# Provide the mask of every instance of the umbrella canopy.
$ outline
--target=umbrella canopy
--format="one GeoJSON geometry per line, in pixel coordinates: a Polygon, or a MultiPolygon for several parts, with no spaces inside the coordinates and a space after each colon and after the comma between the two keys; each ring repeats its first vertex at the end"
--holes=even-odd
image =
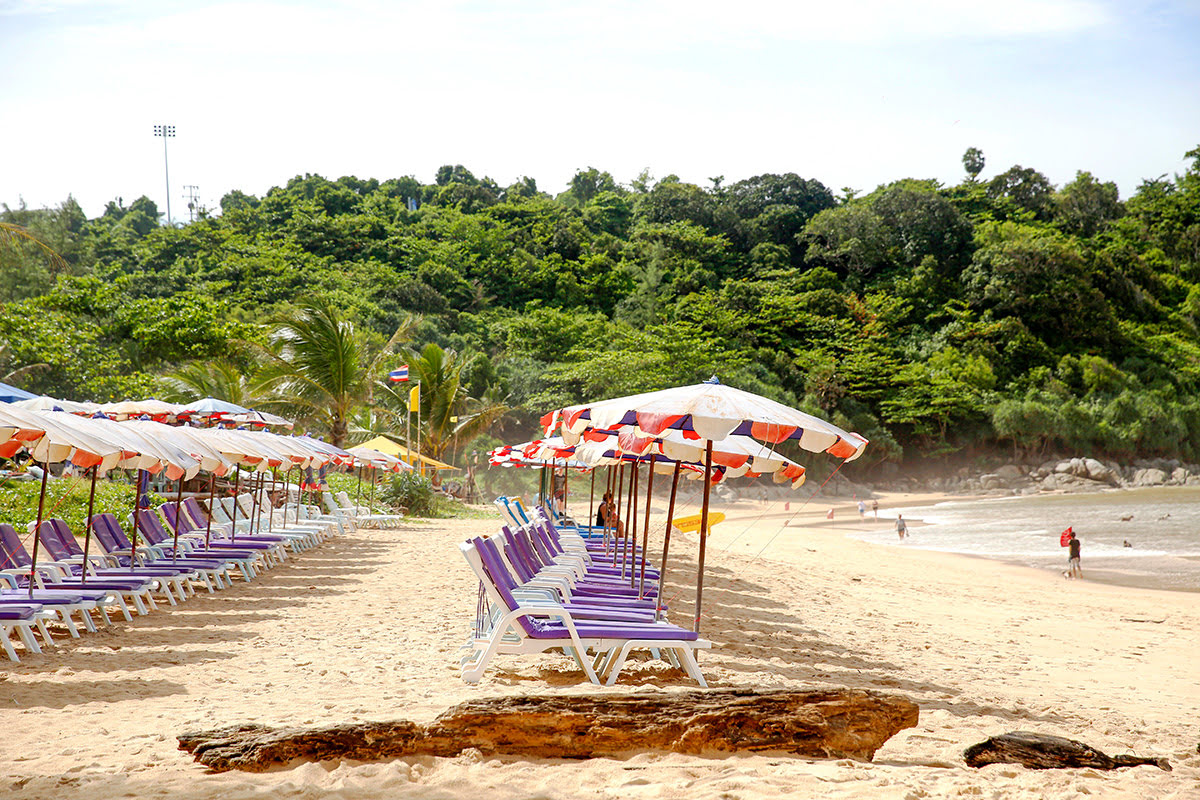
{"type": "Polygon", "coordinates": [[[365,465],[388,470],[398,473],[405,470],[412,471],[414,468],[397,457],[372,448],[359,446],[350,448],[346,451],[355,456],[356,460],[361,460],[365,465]]]}
{"type": "Polygon", "coordinates": [[[132,417],[148,416],[152,418],[163,419],[176,416],[181,410],[180,406],[163,402],[156,399],[124,401],[103,404],[98,408],[107,416],[114,419],[126,419],[132,417]]]}
{"type": "Polygon", "coordinates": [[[184,426],[172,426],[152,421],[130,420],[121,425],[142,432],[153,438],[164,439],[199,461],[201,470],[222,476],[226,474],[234,465],[232,460],[228,458],[208,439],[193,432],[200,430],[184,426]]]}
{"type": "Polygon", "coordinates": [[[4,413],[6,406],[0,406],[0,457],[10,457],[23,448],[44,436],[45,432],[36,422],[32,422],[8,415],[4,413]]]}
{"type": "Polygon", "coordinates": [[[566,468],[587,471],[591,469],[589,465],[572,458],[576,448],[565,446],[560,437],[550,437],[542,440],[535,440],[515,445],[494,448],[488,453],[489,465],[507,467],[549,467],[566,468]]]}
{"type": "MultiPolygon", "coordinates": [[[[703,467],[706,455],[706,447],[687,439],[681,431],[668,429],[656,437],[639,435],[636,428],[630,426],[617,431],[587,429],[580,434],[581,443],[571,450],[582,460],[593,465],[615,462],[614,451],[640,456],[655,454],[670,460],[703,467]]],[[[791,482],[792,488],[799,488],[805,482],[806,472],[804,467],[747,437],[732,436],[714,443],[712,464],[721,468],[719,480],[737,477],[756,477],[769,473],[776,483],[791,482]]]]}
{"type": "Polygon", "coordinates": [[[53,412],[28,411],[10,406],[0,406],[0,426],[17,431],[10,441],[21,441],[25,449],[35,461],[42,463],[56,463],[68,461],[83,469],[97,467],[102,472],[116,466],[126,455],[121,445],[98,435],[95,430],[79,429],[73,424],[82,421],[79,417],[53,412]],[[40,436],[34,435],[38,431],[42,432],[40,436]]]}
{"type": "Polygon", "coordinates": [[[830,423],[755,394],[717,383],[703,383],[569,407],[550,412],[541,419],[548,436],[560,428],[567,444],[575,444],[588,427],[609,430],[625,426],[635,426],[640,434],[656,436],[670,429],[681,431],[685,439],[717,441],[732,435],[746,436],[771,444],[792,440],[811,452],[826,452],[838,458],[853,460],[860,455],[868,442],[863,436],[845,431],[830,423]]]}
{"type": "Polygon", "coordinates": [[[48,411],[63,411],[74,414],[90,414],[99,408],[99,404],[73,401],[58,399],[46,396],[40,396],[14,402],[13,406],[29,410],[48,411]]]}
{"type": "Polygon", "coordinates": [[[0,402],[6,403],[10,403],[21,400],[34,399],[36,395],[5,383],[0,383],[0,402]]]}
{"type": "Polygon", "coordinates": [[[186,404],[180,408],[180,415],[185,413],[190,416],[213,417],[219,417],[223,415],[250,414],[250,409],[225,401],[209,397],[186,404]]]}
{"type": "Polygon", "coordinates": [[[434,467],[440,470],[457,470],[458,468],[428,456],[413,451],[385,436],[378,436],[364,443],[359,446],[372,448],[388,454],[397,456],[411,463],[415,458],[430,467],[434,467]]]}
{"type": "Polygon", "coordinates": [[[290,430],[294,428],[294,423],[282,417],[264,412],[246,408],[242,413],[234,413],[224,419],[231,422],[263,427],[282,427],[290,430]]]}

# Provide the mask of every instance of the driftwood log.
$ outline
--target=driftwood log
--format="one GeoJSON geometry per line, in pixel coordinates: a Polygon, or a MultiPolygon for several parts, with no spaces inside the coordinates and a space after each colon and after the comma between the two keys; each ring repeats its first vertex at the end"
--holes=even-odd
{"type": "Polygon", "coordinates": [[[968,766],[977,767],[998,763],[1016,763],[1032,769],[1077,768],[1090,768],[1109,770],[1130,766],[1151,765],[1170,772],[1172,768],[1166,758],[1155,758],[1126,755],[1110,756],[1084,743],[1061,737],[1021,731],[1016,731],[994,737],[969,747],[964,752],[964,758],[968,766]]]}
{"type": "Polygon", "coordinates": [[[739,751],[781,751],[809,757],[870,759],[878,748],[895,733],[918,724],[918,706],[906,698],[867,691],[801,691],[759,692],[735,690],[626,695],[501,697],[469,701],[452,707],[427,726],[405,721],[353,724],[311,729],[272,729],[254,724],[180,735],[180,747],[214,770],[263,771],[296,759],[319,760],[335,759],[374,760],[420,755],[452,757],[471,747],[485,753],[573,759],[662,751],[698,754],[739,751]]]}

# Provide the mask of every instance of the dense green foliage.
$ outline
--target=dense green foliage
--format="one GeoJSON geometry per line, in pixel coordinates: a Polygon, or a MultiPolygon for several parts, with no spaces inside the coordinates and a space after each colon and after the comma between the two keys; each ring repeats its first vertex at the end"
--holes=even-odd
{"type": "MultiPolygon", "coordinates": [[[[643,175],[626,187],[596,168],[579,172],[562,195],[550,197],[529,178],[504,188],[457,165],[440,169],[434,182],[301,176],[259,198],[235,191],[222,200],[222,213],[178,228],[160,227],[155,205],[144,198],[88,221],[71,199],[53,210],[5,210],[0,221],[20,224],[63,255],[54,264],[35,246],[17,243],[0,248],[0,376],[39,363],[19,376],[24,389],[81,399],[161,393],[160,374],[223,358],[236,365],[250,347],[272,348],[267,322],[317,298],[383,342],[419,314],[409,358],[416,362],[435,343],[454,366],[453,393],[517,411],[491,415],[492,435],[512,440],[533,433],[536,416],[558,404],[699,381],[717,373],[723,381],[797,405],[866,435],[873,443],[859,467],[915,456],[1006,449],[1200,458],[1200,147],[1186,174],[1147,181],[1124,202],[1113,185],[1084,172],[1060,188],[1036,170],[1018,166],[983,180],[984,155],[973,148],[962,158],[968,176],[957,186],[907,179],[839,200],[819,181],[785,173],[706,187],[643,175]]],[[[449,427],[458,411],[430,407],[427,418],[449,427]]],[[[460,459],[466,444],[455,439],[442,457],[460,459]]],[[[236,368],[211,379],[235,384],[236,368]]],[[[328,425],[348,425],[350,409],[328,425]]]]}

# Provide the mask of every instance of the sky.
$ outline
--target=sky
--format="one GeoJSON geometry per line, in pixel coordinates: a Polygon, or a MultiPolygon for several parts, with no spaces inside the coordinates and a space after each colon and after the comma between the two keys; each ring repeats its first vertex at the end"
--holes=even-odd
{"type": "Polygon", "coordinates": [[[172,219],[186,222],[189,190],[211,209],[232,189],[258,195],[304,173],[384,179],[409,175],[431,183],[440,164],[459,164],[504,186],[529,175],[544,192],[559,193],[577,170],[595,166],[627,184],[644,171],[706,185],[719,175],[728,183],[766,172],[790,172],[861,192],[906,176],[959,183],[964,150],[977,146],[986,157],[985,179],[1018,164],[1039,170],[1059,186],[1084,169],[1132,194],[1142,180],[1184,171],[1185,153],[1200,144],[1200,0],[726,0],[592,0],[261,2],[106,0],[0,0],[0,203],[52,208],[71,195],[94,217],[112,200],[149,196],[165,213],[168,178],[172,219]],[[153,135],[157,124],[175,125],[176,137],[166,141],[153,135]]]}

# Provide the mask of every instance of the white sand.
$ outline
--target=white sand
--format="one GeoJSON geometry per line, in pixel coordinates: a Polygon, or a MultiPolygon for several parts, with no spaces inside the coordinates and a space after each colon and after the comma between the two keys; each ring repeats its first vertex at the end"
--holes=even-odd
{"type": "MultiPolygon", "coordinates": [[[[485,520],[414,524],[396,531],[361,531],[294,558],[261,579],[71,641],[44,656],[0,663],[0,798],[113,798],[406,797],[616,797],[761,798],[786,793],[834,797],[1200,798],[1200,595],[1105,586],[981,560],[845,540],[837,528],[862,524],[847,502],[832,525],[823,520],[826,506],[803,513],[756,558],[792,513],[739,504],[710,537],[703,631],[716,645],[700,662],[713,687],[859,687],[898,692],[920,703],[920,726],[895,736],[870,762],[804,760],[781,755],[710,758],[653,754],[573,763],[465,754],[453,759],[415,758],[383,763],[302,764],[265,774],[209,773],[176,747],[180,732],[252,721],[269,725],[313,725],[406,718],[425,721],[466,698],[528,693],[660,691],[694,688],[687,678],[659,663],[630,661],[617,687],[593,688],[564,656],[499,657],[480,685],[468,686],[458,677],[458,653],[475,606],[476,585],[453,545],[466,535],[495,528],[485,520]],[[1145,767],[1106,772],[1083,770],[1030,771],[1015,766],[965,767],[960,756],[965,746],[1010,730],[1033,730],[1082,740],[1107,752],[1168,757],[1176,771],[1145,767]]],[[[695,537],[675,538],[668,591],[675,621],[688,624],[694,598],[695,537]]]]}

